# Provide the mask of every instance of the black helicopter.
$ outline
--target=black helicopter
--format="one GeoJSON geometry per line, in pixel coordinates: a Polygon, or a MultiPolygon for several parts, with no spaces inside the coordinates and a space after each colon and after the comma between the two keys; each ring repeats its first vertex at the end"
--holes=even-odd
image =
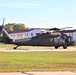
{"type": "MultiPolygon", "coordinates": [[[[28,46],[54,46],[56,50],[57,49],[59,48],[57,47],[63,46],[64,49],[68,48],[66,47],[69,46],[74,45],[75,41],[74,41],[72,36],[68,36],[65,34],[60,32],[60,29],[56,28],[53,28],[49,29],[45,28],[44,30],[46,30],[46,33],[37,33],[37,35],[32,37],[25,38],[21,39],[15,39],[11,37],[5,29],[4,26],[4,20],[3,18],[3,22],[2,26],[0,26],[1,33],[0,31],[1,42],[7,44],[14,44],[18,46],[14,47],[14,49],[17,49],[18,47],[23,45],[28,46]],[[54,32],[51,32],[52,31],[54,32]]],[[[42,29],[44,28],[40,28],[38,29],[42,29]]]]}

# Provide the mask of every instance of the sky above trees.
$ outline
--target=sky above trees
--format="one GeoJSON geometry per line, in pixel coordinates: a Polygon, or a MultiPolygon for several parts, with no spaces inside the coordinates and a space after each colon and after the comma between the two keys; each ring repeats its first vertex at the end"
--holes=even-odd
{"type": "Polygon", "coordinates": [[[49,28],[50,26],[50,28],[53,27],[59,27],[59,28],[71,26],[75,28],[76,28],[76,0],[0,0],[0,24],[2,24],[2,18],[5,17],[5,24],[10,23],[23,23],[28,27],[35,28],[33,27],[37,28],[35,27],[39,28],[37,27],[41,28],[39,27],[43,28],[42,27],[46,28],[45,27],[49,28]]]}

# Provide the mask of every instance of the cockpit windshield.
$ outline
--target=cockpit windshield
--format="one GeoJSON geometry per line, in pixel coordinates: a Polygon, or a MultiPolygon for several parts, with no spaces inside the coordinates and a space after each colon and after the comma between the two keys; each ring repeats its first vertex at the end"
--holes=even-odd
{"type": "Polygon", "coordinates": [[[69,38],[71,39],[69,40],[74,41],[74,38],[72,37],[69,38]]]}
{"type": "Polygon", "coordinates": [[[74,41],[74,38],[72,36],[68,36],[68,38],[67,38],[69,42],[72,41],[74,41]]]}

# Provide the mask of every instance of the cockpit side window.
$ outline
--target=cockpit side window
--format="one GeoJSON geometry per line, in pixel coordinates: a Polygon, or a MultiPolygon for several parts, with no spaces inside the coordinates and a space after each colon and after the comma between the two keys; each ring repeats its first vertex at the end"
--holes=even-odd
{"type": "Polygon", "coordinates": [[[74,38],[72,37],[69,38],[71,39],[69,40],[74,41],[74,38]]]}
{"type": "Polygon", "coordinates": [[[68,36],[66,40],[66,42],[74,41],[74,38],[72,36],[68,36]]]}
{"type": "Polygon", "coordinates": [[[60,40],[58,38],[54,38],[54,41],[57,42],[60,40]]]}

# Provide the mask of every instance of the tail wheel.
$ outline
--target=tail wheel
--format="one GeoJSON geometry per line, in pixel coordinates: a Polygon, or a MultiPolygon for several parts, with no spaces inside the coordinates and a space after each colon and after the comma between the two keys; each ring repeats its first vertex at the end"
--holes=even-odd
{"type": "Polygon", "coordinates": [[[67,45],[64,45],[63,48],[66,49],[67,49],[67,45]]]}

